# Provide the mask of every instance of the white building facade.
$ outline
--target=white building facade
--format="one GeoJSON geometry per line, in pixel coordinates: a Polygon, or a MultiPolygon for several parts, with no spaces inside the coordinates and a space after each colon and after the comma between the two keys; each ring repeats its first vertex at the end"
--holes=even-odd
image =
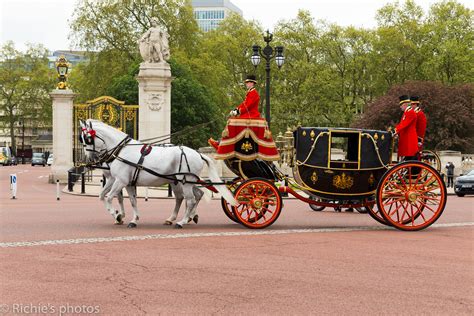
{"type": "Polygon", "coordinates": [[[205,32],[212,30],[215,30],[219,26],[220,22],[226,18],[233,13],[242,16],[242,11],[229,0],[193,0],[192,3],[195,18],[197,22],[200,29],[205,32]]]}

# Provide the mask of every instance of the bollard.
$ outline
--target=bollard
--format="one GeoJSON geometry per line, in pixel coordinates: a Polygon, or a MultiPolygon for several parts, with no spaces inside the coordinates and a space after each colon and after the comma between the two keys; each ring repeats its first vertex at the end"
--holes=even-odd
{"type": "Polygon", "coordinates": [[[15,174],[10,174],[11,195],[12,195],[11,199],[16,199],[17,187],[17,175],[15,174]]]}
{"type": "Polygon", "coordinates": [[[57,179],[56,182],[56,196],[58,202],[60,199],[60,190],[59,179],[57,179]]]}
{"type": "Polygon", "coordinates": [[[172,191],[171,184],[168,184],[168,197],[172,197],[172,191]]]}
{"type": "Polygon", "coordinates": [[[106,184],[106,179],[105,175],[102,175],[102,182],[101,180],[102,184],[102,186],[103,188],[106,184]]]}
{"type": "Polygon", "coordinates": [[[81,194],[85,194],[85,174],[83,171],[81,174],[81,194]]]}
{"type": "Polygon", "coordinates": [[[145,201],[148,201],[148,187],[146,187],[145,190],[145,201]]]}
{"type": "Polygon", "coordinates": [[[69,192],[73,192],[74,181],[73,180],[73,174],[72,170],[68,170],[68,190],[69,192]]]}

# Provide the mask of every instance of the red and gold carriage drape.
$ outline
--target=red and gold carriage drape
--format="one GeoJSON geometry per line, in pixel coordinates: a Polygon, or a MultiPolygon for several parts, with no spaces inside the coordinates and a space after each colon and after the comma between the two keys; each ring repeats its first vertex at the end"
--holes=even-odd
{"type": "Polygon", "coordinates": [[[216,159],[224,159],[237,158],[246,161],[254,160],[258,158],[267,161],[278,161],[280,157],[271,133],[265,119],[261,118],[247,119],[249,118],[233,118],[228,120],[227,125],[222,134],[222,138],[217,151],[216,159]]]}

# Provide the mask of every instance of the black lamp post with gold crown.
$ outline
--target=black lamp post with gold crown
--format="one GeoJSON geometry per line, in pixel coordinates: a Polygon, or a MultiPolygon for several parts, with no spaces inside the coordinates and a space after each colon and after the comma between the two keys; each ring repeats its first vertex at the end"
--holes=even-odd
{"type": "Polygon", "coordinates": [[[275,49],[269,45],[273,38],[273,34],[267,30],[264,36],[264,41],[266,42],[266,46],[262,49],[260,46],[256,45],[252,46],[253,53],[251,57],[251,61],[255,68],[260,64],[261,57],[265,59],[266,81],[265,87],[266,89],[265,97],[266,101],[265,108],[265,117],[269,126],[271,122],[270,111],[270,72],[271,68],[270,65],[270,61],[274,58],[279,69],[281,68],[285,60],[285,58],[283,54],[284,48],[283,46],[276,46],[275,49]]]}
{"type": "Polygon", "coordinates": [[[67,89],[67,78],[68,74],[69,64],[66,59],[63,55],[61,55],[56,62],[56,68],[58,75],[58,80],[57,89],[61,89],[62,90],[67,89]]]}

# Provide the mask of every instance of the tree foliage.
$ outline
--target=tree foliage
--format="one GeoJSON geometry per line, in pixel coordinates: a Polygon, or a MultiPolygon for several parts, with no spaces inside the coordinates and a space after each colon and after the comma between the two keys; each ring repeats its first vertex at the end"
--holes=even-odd
{"type": "MultiPolygon", "coordinates": [[[[284,45],[286,61],[279,71],[272,59],[271,92],[272,129],[274,133],[295,125],[348,126],[366,112],[368,104],[384,95],[394,86],[400,86],[410,81],[438,81],[440,85],[455,86],[472,81],[474,67],[472,10],[453,0],[444,0],[435,4],[426,12],[412,0],[394,2],[381,7],[376,16],[378,26],[373,29],[340,26],[322,21],[315,21],[307,11],[300,11],[296,17],[281,21],[275,26],[273,46],[284,45]]],[[[89,64],[76,68],[71,79],[75,90],[83,98],[90,99],[112,90],[119,94],[120,89],[124,98],[135,98],[132,92],[134,84],[129,68],[141,62],[136,43],[137,39],[150,25],[150,17],[157,17],[169,31],[172,57],[175,64],[189,71],[193,82],[200,85],[210,103],[216,106],[217,113],[226,113],[242,101],[246,92],[241,82],[246,73],[257,73],[263,115],[265,95],[265,73],[264,60],[255,70],[250,62],[252,44],[264,45],[262,27],[256,21],[248,21],[237,15],[232,15],[221,23],[218,29],[206,33],[198,32],[189,1],[179,0],[150,1],[146,0],[100,1],[81,0],[77,6],[72,24],[72,37],[82,47],[94,52],[89,64]]],[[[187,116],[192,109],[175,105],[181,112],[179,128],[192,125],[194,118],[187,116]]],[[[457,141],[453,143],[442,142],[442,146],[453,149],[467,143],[457,141]]],[[[173,100],[192,100],[177,93],[173,100]]],[[[186,86],[177,80],[172,89],[186,86]]]]}
{"type": "Polygon", "coordinates": [[[48,94],[54,86],[54,71],[48,69],[48,52],[42,45],[30,45],[27,49],[25,53],[16,50],[12,42],[8,42],[0,48],[0,111],[3,115],[0,118],[1,127],[8,129],[12,142],[12,149],[16,154],[15,128],[21,120],[23,122],[28,121],[33,126],[50,125],[52,115],[51,106],[51,102],[48,94]]]}

